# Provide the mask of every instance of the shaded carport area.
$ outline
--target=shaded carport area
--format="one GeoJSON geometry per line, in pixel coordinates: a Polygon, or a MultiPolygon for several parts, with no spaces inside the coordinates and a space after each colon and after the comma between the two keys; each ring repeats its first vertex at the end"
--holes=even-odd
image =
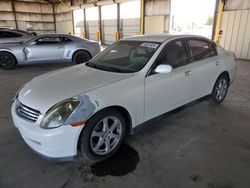
{"type": "Polygon", "coordinates": [[[11,72],[0,70],[0,85],[1,89],[0,98],[1,113],[0,118],[1,122],[0,131],[0,187],[6,188],[11,187],[118,187],[149,187],[167,187],[234,188],[244,188],[249,186],[250,182],[249,176],[250,172],[250,144],[249,139],[250,129],[249,125],[250,119],[250,92],[249,83],[250,61],[238,60],[238,71],[237,78],[230,88],[226,100],[220,105],[216,106],[205,100],[191,106],[154,120],[149,127],[126,139],[125,143],[114,157],[105,162],[87,166],[83,159],[79,158],[72,162],[55,162],[42,159],[33,153],[24,142],[12,122],[10,111],[13,96],[19,87],[37,75],[61,68],[61,65],[48,65],[21,67],[11,72]]]}

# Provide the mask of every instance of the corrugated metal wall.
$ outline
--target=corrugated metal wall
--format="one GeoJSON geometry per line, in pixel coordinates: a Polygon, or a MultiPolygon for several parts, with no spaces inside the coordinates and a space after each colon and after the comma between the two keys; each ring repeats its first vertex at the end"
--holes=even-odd
{"type": "Polygon", "coordinates": [[[235,52],[236,57],[242,59],[250,59],[250,10],[238,10],[236,11],[224,11],[222,15],[222,19],[221,26],[222,34],[220,37],[219,44],[227,50],[234,52],[235,52]]]}
{"type": "Polygon", "coordinates": [[[13,8],[10,0],[3,0],[5,1],[0,1],[0,26],[6,26],[19,29],[26,30],[34,31],[38,33],[50,32],[55,32],[54,24],[53,9],[52,4],[50,4],[46,1],[42,0],[18,1],[13,1],[13,8]],[[16,17],[16,24],[15,21],[15,15],[16,17]],[[15,9],[15,14],[14,12],[15,9]]]}

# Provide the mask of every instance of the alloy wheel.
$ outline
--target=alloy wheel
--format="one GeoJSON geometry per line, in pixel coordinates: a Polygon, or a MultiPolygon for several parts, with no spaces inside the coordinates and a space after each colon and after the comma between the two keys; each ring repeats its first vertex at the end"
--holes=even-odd
{"type": "Polygon", "coordinates": [[[113,151],[119,142],[122,136],[122,126],[121,122],[117,117],[113,116],[108,116],[99,121],[93,130],[90,137],[90,146],[92,150],[95,154],[101,155],[105,155],[113,151]]]}

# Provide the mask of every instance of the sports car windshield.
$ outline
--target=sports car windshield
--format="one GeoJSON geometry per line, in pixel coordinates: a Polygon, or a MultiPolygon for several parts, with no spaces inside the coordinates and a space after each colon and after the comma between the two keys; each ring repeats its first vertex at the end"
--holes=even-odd
{"type": "Polygon", "coordinates": [[[108,48],[98,55],[88,63],[87,62],[87,66],[107,71],[125,73],[139,72],[147,63],[160,45],[160,43],[156,42],[133,41],[119,41],[108,48]]]}

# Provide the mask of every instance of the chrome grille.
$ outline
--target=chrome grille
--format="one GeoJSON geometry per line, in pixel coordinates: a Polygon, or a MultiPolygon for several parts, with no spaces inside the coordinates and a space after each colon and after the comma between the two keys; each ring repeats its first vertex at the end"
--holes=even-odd
{"type": "Polygon", "coordinates": [[[24,119],[32,122],[36,122],[39,116],[40,116],[40,112],[37,110],[31,108],[23,104],[19,101],[17,99],[16,108],[16,112],[18,116],[24,119]]]}

